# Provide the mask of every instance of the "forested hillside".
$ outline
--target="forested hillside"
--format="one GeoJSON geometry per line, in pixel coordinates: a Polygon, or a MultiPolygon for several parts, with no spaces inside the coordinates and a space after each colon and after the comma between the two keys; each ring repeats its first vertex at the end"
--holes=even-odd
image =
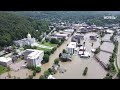
{"type": "Polygon", "coordinates": [[[99,25],[109,24],[114,23],[119,23],[120,19],[120,12],[118,11],[26,11],[28,12],[24,11],[20,12],[22,11],[18,12],[14,12],[15,14],[24,16],[28,16],[34,19],[46,20],[56,22],[60,20],[70,22],[75,22],[77,23],[82,22],[86,22],[90,24],[94,24],[92,23],[99,25]],[[118,17],[116,20],[104,20],[104,15],[114,15],[118,17]]]}
{"type": "Polygon", "coordinates": [[[12,43],[13,40],[18,40],[24,38],[25,38],[28,32],[33,36],[31,37],[34,37],[38,39],[42,32],[46,32],[47,31],[48,33],[48,22],[39,20],[34,20],[23,16],[19,16],[8,12],[0,12],[0,48],[6,46],[12,45],[13,41],[12,43]]]}

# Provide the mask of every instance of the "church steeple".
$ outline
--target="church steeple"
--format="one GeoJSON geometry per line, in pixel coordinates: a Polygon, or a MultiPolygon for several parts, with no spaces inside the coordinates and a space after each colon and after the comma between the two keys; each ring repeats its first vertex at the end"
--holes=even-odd
{"type": "Polygon", "coordinates": [[[31,36],[29,32],[28,31],[27,38],[30,39],[31,39],[31,36]]]}

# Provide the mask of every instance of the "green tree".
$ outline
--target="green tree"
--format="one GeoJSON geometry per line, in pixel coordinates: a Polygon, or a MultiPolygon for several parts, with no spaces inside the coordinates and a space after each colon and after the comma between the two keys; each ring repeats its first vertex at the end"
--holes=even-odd
{"type": "Polygon", "coordinates": [[[47,69],[44,73],[44,76],[47,77],[51,74],[50,73],[47,69]]]}
{"type": "Polygon", "coordinates": [[[46,79],[44,75],[41,75],[39,79],[46,79]]]}
{"type": "Polygon", "coordinates": [[[64,48],[62,52],[65,53],[66,53],[66,50],[64,48]]]}
{"type": "Polygon", "coordinates": [[[48,71],[51,73],[54,71],[50,68],[48,68],[48,71]]]}
{"type": "Polygon", "coordinates": [[[45,54],[43,58],[43,60],[45,63],[49,62],[49,55],[47,54],[45,54]]]}
{"type": "Polygon", "coordinates": [[[37,75],[36,74],[36,71],[33,71],[33,76],[37,75]]]}
{"type": "Polygon", "coordinates": [[[58,65],[59,63],[59,59],[55,59],[54,61],[55,62],[53,63],[58,65]]]}
{"type": "Polygon", "coordinates": [[[52,38],[50,42],[53,44],[58,44],[59,42],[60,41],[54,38],[52,38]]]}
{"type": "Polygon", "coordinates": [[[36,73],[37,73],[41,72],[41,68],[40,67],[36,67],[35,69],[36,73]]]}

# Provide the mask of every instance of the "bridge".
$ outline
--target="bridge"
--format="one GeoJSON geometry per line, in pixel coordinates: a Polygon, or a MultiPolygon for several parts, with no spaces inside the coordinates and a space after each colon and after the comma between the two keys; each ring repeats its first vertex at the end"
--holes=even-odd
{"type": "Polygon", "coordinates": [[[112,52],[100,49],[102,50],[99,51],[105,52],[111,54],[112,54],[112,52]]]}
{"type": "Polygon", "coordinates": [[[93,56],[100,65],[106,70],[108,70],[108,65],[101,61],[100,60],[95,54],[94,56],[93,56]]]}

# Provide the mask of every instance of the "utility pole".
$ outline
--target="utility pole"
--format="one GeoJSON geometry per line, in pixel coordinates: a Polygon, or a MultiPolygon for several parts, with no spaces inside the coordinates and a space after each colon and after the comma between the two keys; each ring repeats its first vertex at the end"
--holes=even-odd
{"type": "Polygon", "coordinates": [[[83,42],[83,54],[84,56],[84,52],[85,42],[83,42]]]}

